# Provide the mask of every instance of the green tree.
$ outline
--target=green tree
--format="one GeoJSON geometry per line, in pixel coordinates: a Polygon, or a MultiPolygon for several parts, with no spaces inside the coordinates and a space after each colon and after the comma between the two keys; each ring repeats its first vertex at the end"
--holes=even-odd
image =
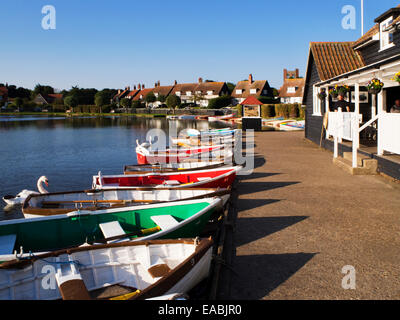
{"type": "Polygon", "coordinates": [[[137,109],[137,108],[141,108],[142,107],[142,103],[138,100],[134,100],[136,101],[132,101],[131,107],[137,109]]]}
{"type": "Polygon", "coordinates": [[[125,108],[130,108],[132,104],[130,99],[126,98],[123,98],[120,102],[121,105],[125,108]]]}
{"type": "Polygon", "coordinates": [[[153,92],[150,92],[145,98],[145,100],[146,104],[153,103],[157,101],[157,99],[153,92]]]}
{"type": "Polygon", "coordinates": [[[19,97],[17,97],[14,101],[14,105],[16,106],[19,111],[22,106],[23,104],[23,99],[19,97]]]}
{"type": "Polygon", "coordinates": [[[46,85],[43,85],[37,84],[34,89],[33,91],[33,95],[36,96],[38,94],[46,95],[50,94],[54,94],[54,88],[50,86],[46,85]]]}
{"type": "Polygon", "coordinates": [[[162,102],[160,103],[165,103],[166,99],[167,98],[163,95],[159,95],[157,99],[157,101],[162,102]]]}
{"type": "Polygon", "coordinates": [[[229,106],[232,102],[232,98],[233,97],[225,95],[227,96],[223,96],[216,98],[210,100],[208,106],[209,109],[220,109],[229,106]]]}
{"type": "Polygon", "coordinates": [[[109,104],[110,100],[109,101],[109,97],[106,92],[102,91],[95,93],[94,101],[96,106],[101,107],[105,105],[109,104]]]}
{"type": "Polygon", "coordinates": [[[166,103],[169,109],[174,109],[180,106],[181,102],[181,98],[175,95],[171,95],[166,98],[166,103]]]}
{"type": "Polygon", "coordinates": [[[71,95],[67,96],[64,100],[64,104],[68,107],[73,110],[77,105],[78,107],[78,99],[77,97],[73,95],[71,95]]]}
{"type": "Polygon", "coordinates": [[[231,93],[235,90],[233,89],[237,86],[233,83],[229,82],[227,82],[227,86],[230,94],[233,94],[231,93]]]}

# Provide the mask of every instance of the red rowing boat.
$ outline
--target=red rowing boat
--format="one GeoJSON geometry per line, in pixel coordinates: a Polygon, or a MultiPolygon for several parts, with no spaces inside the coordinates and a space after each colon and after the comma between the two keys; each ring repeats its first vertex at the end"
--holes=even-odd
{"type": "Polygon", "coordinates": [[[137,156],[137,160],[139,165],[143,165],[165,163],[179,163],[194,157],[199,157],[204,154],[214,152],[222,149],[224,146],[208,146],[198,147],[183,149],[170,149],[162,151],[153,151],[149,150],[151,144],[147,143],[142,144],[137,146],[136,150],[137,156]]]}
{"type": "Polygon", "coordinates": [[[193,188],[227,188],[232,185],[236,177],[237,172],[241,170],[242,166],[237,166],[233,167],[230,167],[207,170],[201,170],[184,172],[162,173],[156,174],[150,173],[146,174],[126,175],[103,176],[100,172],[99,175],[93,177],[93,188],[96,189],[125,188],[136,187],[157,187],[180,188],[184,187],[193,188]]]}

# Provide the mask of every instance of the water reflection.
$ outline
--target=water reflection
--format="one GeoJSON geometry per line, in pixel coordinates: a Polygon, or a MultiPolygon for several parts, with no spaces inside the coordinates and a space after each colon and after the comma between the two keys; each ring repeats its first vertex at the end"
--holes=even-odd
{"type": "MultiPolygon", "coordinates": [[[[83,190],[91,187],[92,177],[100,170],[105,174],[121,173],[124,165],[137,163],[135,149],[136,140],[145,141],[147,130],[157,128],[169,132],[169,125],[175,124],[178,132],[187,128],[203,129],[227,127],[226,125],[215,123],[210,124],[206,121],[175,121],[171,124],[166,118],[139,118],[123,116],[91,117],[72,117],[62,118],[34,117],[30,116],[8,117],[0,116],[0,198],[7,194],[15,195],[24,189],[36,190],[36,183],[38,178],[43,175],[48,177],[50,184],[49,191],[83,190]]],[[[0,199],[0,219],[7,219],[20,217],[20,210],[15,210],[8,213],[3,211],[4,203],[0,199]]]]}

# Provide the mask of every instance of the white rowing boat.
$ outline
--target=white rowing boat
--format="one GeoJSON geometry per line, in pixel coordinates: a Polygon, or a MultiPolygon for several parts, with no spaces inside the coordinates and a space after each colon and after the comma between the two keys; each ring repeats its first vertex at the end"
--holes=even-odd
{"type": "Polygon", "coordinates": [[[0,264],[0,300],[55,300],[59,299],[72,300],[87,300],[91,299],[114,300],[137,300],[157,298],[163,296],[167,299],[174,293],[186,293],[203,280],[208,277],[212,258],[212,239],[195,240],[164,240],[140,242],[126,242],[94,246],[86,246],[39,255],[33,256],[27,259],[10,261],[0,264]]]}

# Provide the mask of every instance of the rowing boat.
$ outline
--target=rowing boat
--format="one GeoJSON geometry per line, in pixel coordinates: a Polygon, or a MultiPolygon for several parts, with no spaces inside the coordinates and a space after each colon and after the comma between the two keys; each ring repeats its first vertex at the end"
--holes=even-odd
{"type": "Polygon", "coordinates": [[[201,160],[194,162],[186,162],[165,164],[155,165],[128,165],[124,167],[124,174],[128,174],[132,175],[132,174],[155,173],[161,173],[181,171],[182,172],[187,171],[212,169],[224,166],[225,165],[223,161],[202,161],[201,160]]]}
{"type": "Polygon", "coordinates": [[[305,129],[305,121],[291,121],[287,122],[284,122],[279,124],[280,130],[285,131],[301,131],[305,129]]]}
{"type": "Polygon", "coordinates": [[[51,216],[70,213],[78,209],[92,211],[114,208],[128,207],[166,202],[181,201],[208,198],[221,197],[224,206],[229,199],[231,190],[229,189],[207,189],[185,188],[174,189],[168,188],[131,188],[122,190],[118,189],[76,191],[35,195],[29,196],[24,203],[22,210],[25,218],[31,218],[43,216],[51,216]]]}
{"type": "Polygon", "coordinates": [[[217,153],[225,146],[209,146],[189,148],[175,149],[170,149],[159,151],[154,151],[150,150],[151,144],[147,143],[140,144],[138,143],[136,150],[137,156],[137,160],[138,164],[142,165],[164,163],[179,163],[185,160],[196,157],[202,157],[209,154],[215,153],[216,155],[221,153],[217,153]]]}
{"type": "Polygon", "coordinates": [[[186,239],[182,240],[165,240],[130,242],[126,242],[75,248],[44,254],[31,256],[30,258],[5,262],[0,265],[0,300],[88,300],[92,299],[109,300],[138,300],[153,299],[159,297],[166,299],[176,293],[186,293],[202,281],[208,277],[212,259],[212,247],[213,241],[209,239],[186,239]]]}
{"type": "Polygon", "coordinates": [[[14,251],[21,251],[20,256],[24,257],[29,256],[29,252],[36,253],[52,251],[59,249],[78,246],[88,243],[95,244],[124,239],[135,241],[144,240],[190,238],[198,236],[202,231],[212,215],[222,204],[221,198],[208,198],[206,199],[194,200],[121,208],[92,211],[76,211],[61,215],[28,219],[21,219],[5,221],[0,221],[0,262],[15,259],[14,251]]]}
{"type": "Polygon", "coordinates": [[[214,122],[222,120],[226,120],[234,118],[234,115],[232,114],[228,115],[222,116],[209,117],[208,120],[210,122],[214,122]]]}
{"type": "Polygon", "coordinates": [[[207,170],[200,170],[184,172],[162,173],[153,173],[133,175],[101,175],[101,173],[93,177],[93,189],[110,189],[136,187],[146,187],[161,188],[165,187],[174,188],[180,188],[184,187],[191,188],[227,188],[231,186],[235,179],[236,175],[242,168],[241,166],[237,166],[233,167],[226,167],[207,170]]]}

